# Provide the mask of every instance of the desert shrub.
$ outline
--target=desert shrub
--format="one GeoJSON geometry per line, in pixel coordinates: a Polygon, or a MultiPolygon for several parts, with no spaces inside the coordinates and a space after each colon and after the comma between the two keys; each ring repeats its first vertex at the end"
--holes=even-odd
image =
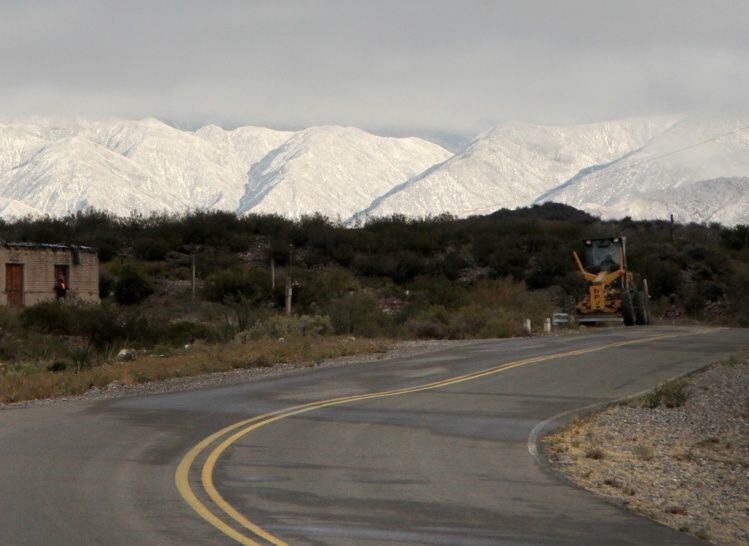
{"type": "Polygon", "coordinates": [[[701,540],[708,541],[710,540],[711,536],[708,530],[704,528],[700,528],[695,532],[695,536],[699,539],[701,540]]]}
{"type": "Polygon", "coordinates": [[[245,304],[256,305],[261,302],[271,300],[271,290],[270,275],[265,270],[254,268],[256,269],[234,269],[213,273],[206,280],[203,291],[206,298],[210,301],[218,302],[243,300],[245,304]]]}
{"type": "Polygon", "coordinates": [[[143,313],[104,302],[99,305],[73,301],[53,301],[40,303],[26,308],[21,313],[22,325],[26,331],[61,336],[70,336],[83,339],[96,350],[103,351],[127,340],[143,344],[157,343],[161,338],[170,338],[169,326],[164,320],[154,319],[143,313]]]}
{"type": "Polygon", "coordinates": [[[114,295],[117,302],[123,305],[130,305],[140,303],[154,292],[149,282],[132,266],[124,266],[121,270],[114,287],[114,295]]]}
{"type": "Polygon", "coordinates": [[[215,331],[207,325],[195,322],[182,320],[166,325],[164,335],[160,336],[162,342],[168,345],[181,345],[199,339],[211,341],[218,337],[215,331]]]}
{"type": "Polygon", "coordinates": [[[478,333],[477,337],[482,338],[503,338],[522,335],[523,333],[522,323],[516,318],[506,315],[491,316],[482,327],[478,333]]]}
{"type": "Polygon", "coordinates": [[[295,290],[294,288],[295,303],[304,313],[314,313],[333,300],[341,297],[357,288],[356,280],[351,272],[338,266],[329,268],[318,268],[305,271],[294,272],[295,290]]]}
{"type": "Polygon", "coordinates": [[[450,338],[459,339],[479,337],[481,331],[492,317],[492,312],[487,308],[475,304],[461,308],[450,317],[448,327],[448,334],[450,338]]]}
{"type": "Polygon", "coordinates": [[[438,305],[433,305],[417,313],[406,321],[406,328],[411,335],[418,338],[425,338],[440,339],[447,338],[449,334],[450,313],[444,306],[438,305]]]}
{"type": "Polygon", "coordinates": [[[741,266],[733,275],[728,285],[732,287],[729,292],[731,297],[729,305],[733,315],[736,319],[737,325],[744,327],[749,327],[749,264],[741,266]]]}
{"type": "Polygon", "coordinates": [[[14,311],[4,306],[0,308],[0,332],[12,330],[16,329],[19,323],[18,316],[14,311]]]}
{"type": "Polygon", "coordinates": [[[654,455],[654,450],[651,446],[644,444],[638,444],[633,447],[633,452],[637,458],[643,461],[648,461],[653,459],[654,455]]]}
{"type": "Polygon", "coordinates": [[[333,327],[329,317],[325,316],[314,315],[288,316],[276,315],[264,321],[258,322],[247,332],[250,339],[259,339],[264,337],[273,338],[283,338],[316,336],[329,335],[333,333],[333,327]]]}
{"type": "Polygon", "coordinates": [[[228,250],[224,248],[204,247],[194,253],[197,273],[201,277],[206,278],[216,273],[232,270],[240,269],[243,264],[237,253],[228,250]]]}
{"type": "Polygon", "coordinates": [[[388,331],[391,326],[391,319],[384,314],[373,297],[366,294],[347,294],[332,301],[323,308],[323,312],[329,316],[335,333],[365,336],[373,336],[380,335],[388,331]]]}
{"type": "Polygon", "coordinates": [[[422,276],[407,285],[407,287],[412,295],[410,299],[413,304],[418,307],[443,306],[448,309],[455,309],[467,304],[467,289],[461,284],[453,282],[442,276],[422,276]]]}
{"type": "Polygon", "coordinates": [[[94,356],[89,347],[74,347],[69,350],[70,360],[75,368],[76,373],[80,373],[81,370],[92,366],[95,362],[94,356]]]}
{"type": "Polygon", "coordinates": [[[23,328],[40,332],[64,335],[72,335],[75,324],[75,319],[73,310],[79,307],[66,302],[58,301],[46,301],[30,306],[24,308],[20,315],[23,328]]]}
{"type": "Polygon", "coordinates": [[[499,338],[508,337],[522,333],[522,321],[513,315],[505,312],[501,309],[496,309],[473,303],[453,311],[449,310],[443,306],[431,306],[417,313],[406,321],[406,328],[415,337],[436,339],[445,338],[460,339],[483,338],[499,338]]]}
{"type": "MultiPolygon", "coordinates": [[[[397,283],[404,283],[428,271],[429,263],[427,259],[414,252],[406,250],[399,250],[387,253],[375,253],[357,256],[354,262],[354,269],[363,276],[386,277],[390,278],[397,283]]],[[[400,240],[404,243],[408,238],[400,240]]]]}
{"type": "Polygon", "coordinates": [[[115,286],[115,279],[106,269],[101,269],[99,276],[99,298],[104,299],[108,298],[113,293],[115,286]]]}
{"type": "Polygon", "coordinates": [[[603,450],[598,446],[590,446],[585,449],[585,457],[590,459],[599,460],[604,458],[605,454],[603,450]]]}
{"type": "Polygon", "coordinates": [[[146,238],[138,240],[133,248],[134,255],[141,260],[152,261],[164,260],[167,253],[176,246],[163,239],[151,238],[146,238]]]}
{"type": "Polygon", "coordinates": [[[674,408],[682,406],[688,398],[688,394],[686,382],[682,380],[665,382],[658,385],[649,393],[645,397],[645,406],[652,409],[662,406],[669,408],[674,408]]]}
{"type": "Polygon", "coordinates": [[[18,363],[22,362],[26,363],[45,362],[52,360],[68,358],[67,351],[64,343],[59,336],[41,333],[37,331],[24,330],[17,333],[11,332],[3,332],[0,336],[0,358],[5,362],[18,363]]]}
{"type": "Polygon", "coordinates": [[[69,364],[65,361],[60,360],[56,360],[48,365],[46,369],[51,372],[61,372],[66,370],[69,364]]]}

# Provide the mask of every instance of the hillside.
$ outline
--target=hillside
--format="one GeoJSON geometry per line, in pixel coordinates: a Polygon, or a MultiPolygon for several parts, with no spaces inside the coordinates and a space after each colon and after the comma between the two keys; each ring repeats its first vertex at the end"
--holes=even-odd
{"type": "Polygon", "coordinates": [[[583,169],[615,160],[638,149],[677,120],[673,117],[623,119],[607,122],[565,127],[544,126],[518,122],[504,124],[480,136],[470,144],[466,150],[440,165],[431,168],[375,200],[357,219],[395,214],[422,216],[450,213],[460,217],[490,212],[494,209],[527,206],[543,193],[563,183],[583,169]]]}
{"type": "Polygon", "coordinates": [[[251,168],[246,189],[237,213],[274,213],[293,218],[312,213],[319,213],[333,219],[346,219],[367,205],[375,198],[389,191],[397,184],[436,163],[446,160],[452,154],[437,145],[418,138],[389,138],[376,136],[354,128],[330,126],[307,129],[296,134],[251,168]]]}
{"type": "Polygon", "coordinates": [[[639,219],[666,218],[670,212],[680,221],[712,221],[731,225],[749,222],[749,185],[746,178],[749,174],[749,130],[740,130],[749,126],[749,116],[709,116],[697,114],[683,119],[668,130],[655,137],[641,149],[597,171],[576,178],[542,196],[537,202],[551,201],[563,203],[590,211],[608,218],[628,216],[639,219]]]}

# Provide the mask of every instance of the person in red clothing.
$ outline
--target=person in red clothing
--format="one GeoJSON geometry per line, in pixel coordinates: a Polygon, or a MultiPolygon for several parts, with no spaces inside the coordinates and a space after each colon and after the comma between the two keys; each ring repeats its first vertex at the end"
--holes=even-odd
{"type": "Polygon", "coordinates": [[[55,291],[58,299],[65,298],[68,288],[67,282],[64,275],[60,275],[57,280],[55,286],[55,291]]]}

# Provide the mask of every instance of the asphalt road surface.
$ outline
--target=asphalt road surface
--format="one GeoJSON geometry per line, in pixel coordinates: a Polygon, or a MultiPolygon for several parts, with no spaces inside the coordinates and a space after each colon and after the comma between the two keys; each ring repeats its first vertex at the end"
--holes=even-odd
{"type": "Polygon", "coordinates": [[[691,539],[563,482],[543,468],[530,453],[528,439],[535,426],[560,413],[637,393],[664,379],[693,370],[749,346],[749,330],[672,327],[639,327],[602,330],[582,335],[475,342],[404,358],[308,371],[226,387],[97,402],[66,402],[0,411],[0,545],[33,544],[373,544],[691,544],[691,539]]]}

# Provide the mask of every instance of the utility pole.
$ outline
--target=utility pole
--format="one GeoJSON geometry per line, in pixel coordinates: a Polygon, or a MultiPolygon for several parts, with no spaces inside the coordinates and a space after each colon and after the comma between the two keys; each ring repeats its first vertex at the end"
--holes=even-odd
{"type": "Polygon", "coordinates": [[[192,258],[191,263],[192,267],[191,268],[191,301],[195,301],[196,291],[196,265],[195,256],[193,253],[191,257],[192,258]]]}
{"type": "Polygon", "coordinates": [[[674,242],[674,216],[671,212],[670,217],[670,234],[672,242],[674,242]]]}
{"type": "Polygon", "coordinates": [[[289,257],[287,274],[286,278],[285,295],[285,314],[290,317],[292,310],[292,282],[291,275],[292,261],[292,257],[293,245],[289,244],[289,257]]]}

